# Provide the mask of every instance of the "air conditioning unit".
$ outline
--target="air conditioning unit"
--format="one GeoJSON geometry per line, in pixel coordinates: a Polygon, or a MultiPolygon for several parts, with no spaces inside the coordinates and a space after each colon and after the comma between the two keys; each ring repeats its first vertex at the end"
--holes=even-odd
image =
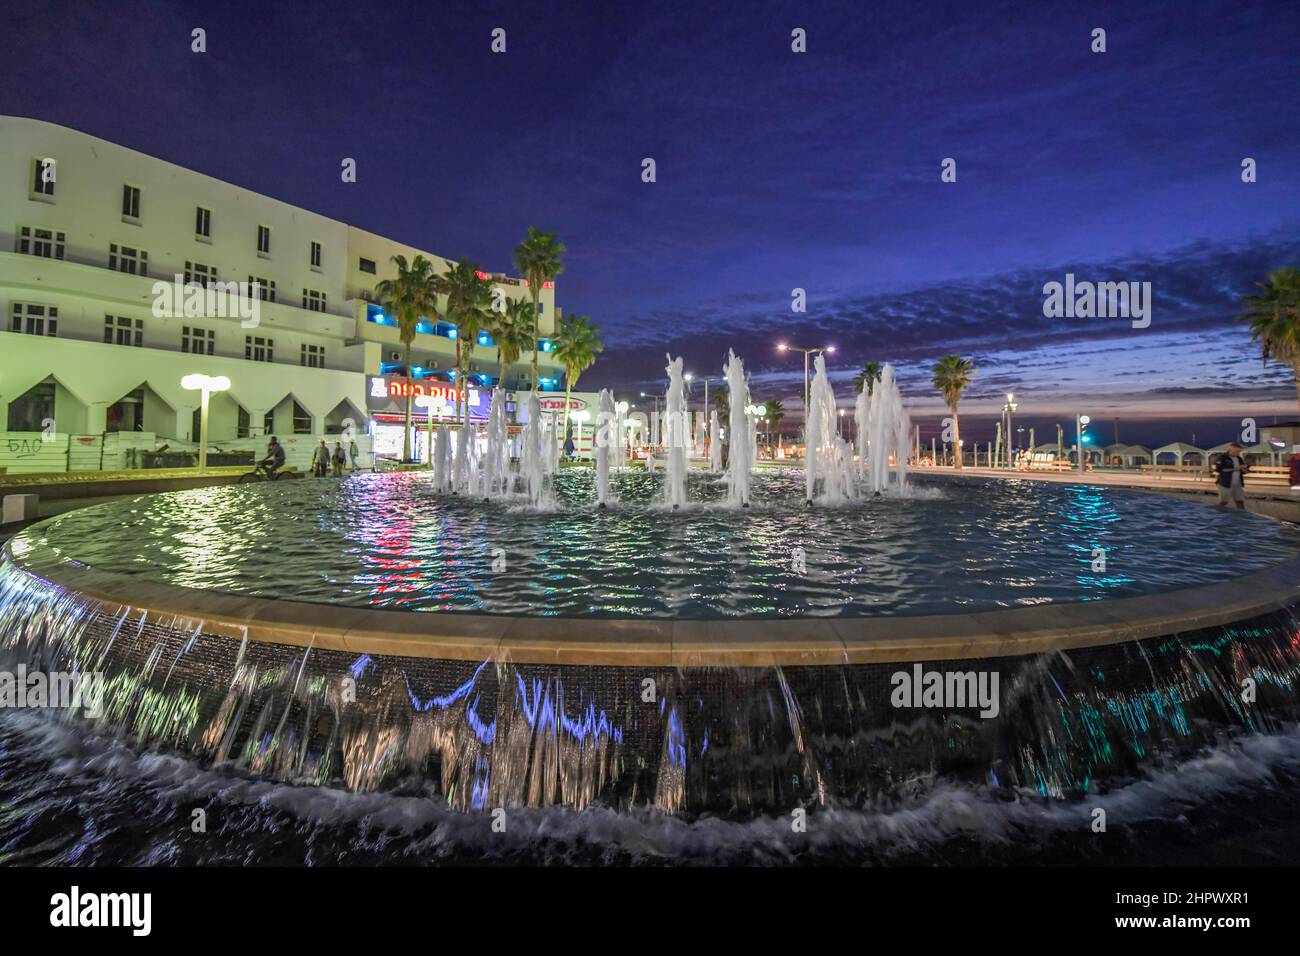
{"type": "Polygon", "coordinates": [[[390,360],[395,361],[400,361],[402,357],[402,353],[398,351],[391,351],[390,354],[390,360]]]}

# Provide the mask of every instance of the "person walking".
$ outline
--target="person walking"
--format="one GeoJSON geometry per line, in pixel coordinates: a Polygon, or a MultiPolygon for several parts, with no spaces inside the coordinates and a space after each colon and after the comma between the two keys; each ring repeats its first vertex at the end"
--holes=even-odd
{"type": "Polygon", "coordinates": [[[1216,479],[1219,494],[1218,507],[1225,507],[1231,502],[1235,502],[1238,509],[1244,509],[1244,476],[1249,470],[1249,466],[1242,455],[1242,447],[1234,443],[1229,445],[1227,452],[1219,456],[1215,463],[1216,479]]]}
{"type": "Polygon", "coordinates": [[[330,465],[330,453],[323,438],[321,439],[318,446],[314,451],[312,462],[313,474],[317,477],[325,477],[328,473],[330,465]]]}
{"type": "Polygon", "coordinates": [[[354,438],[350,440],[348,451],[348,455],[350,459],[351,469],[354,472],[358,470],[358,464],[359,448],[354,438]]]}
{"type": "Polygon", "coordinates": [[[333,477],[341,478],[345,467],[347,463],[347,455],[340,442],[336,442],[332,457],[333,471],[333,477]]]}

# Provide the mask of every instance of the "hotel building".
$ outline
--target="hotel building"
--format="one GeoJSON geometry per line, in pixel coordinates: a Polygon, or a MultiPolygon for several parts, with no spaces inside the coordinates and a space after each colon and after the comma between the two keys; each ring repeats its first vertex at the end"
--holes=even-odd
{"type": "MultiPolygon", "coordinates": [[[[217,450],[261,450],[272,433],[286,445],[292,462],[304,467],[319,438],[355,432],[364,451],[401,452],[403,353],[396,324],[373,300],[375,284],[394,275],[393,255],[426,256],[440,273],[451,261],[83,133],[37,120],[0,116],[0,386],[0,465],[11,472],[130,467],[139,449],[195,447],[200,394],[181,387],[182,376],[196,372],[230,379],[230,390],[212,396],[208,443],[217,450]],[[257,299],[257,325],[230,308],[231,317],[158,308],[158,283],[171,284],[244,283],[257,299]]],[[[421,321],[412,350],[412,369],[424,392],[450,387],[457,331],[435,316],[421,321]]],[[[484,334],[465,360],[472,415],[486,415],[487,388],[496,383],[497,352],[484,334]]],[[[558,319],[553,283],[546,284],[539,301],[540,388],[559,389],[562,371],[549,350],[558,319]]],[[[531,388],[531,353],[506,371],[506,388],[531,388]]],[[[529,295],[524,280],[493,274],[491,279],[510,299],[529,295]]]]}

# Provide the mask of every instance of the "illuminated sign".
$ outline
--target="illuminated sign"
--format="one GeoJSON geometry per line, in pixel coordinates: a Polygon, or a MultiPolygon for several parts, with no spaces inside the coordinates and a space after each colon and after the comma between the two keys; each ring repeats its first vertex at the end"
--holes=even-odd
{"type": "MultiPolygon", "coordinates": [[[[566,406],[564,398],[539,398],[539,406],[541,411],[546,412],[562,412],[566,406]]],[[[587,402],[578,398],[570,398],[568,402],[568,408],[571,410],[578,410],[587,407],[587,402]]]]}

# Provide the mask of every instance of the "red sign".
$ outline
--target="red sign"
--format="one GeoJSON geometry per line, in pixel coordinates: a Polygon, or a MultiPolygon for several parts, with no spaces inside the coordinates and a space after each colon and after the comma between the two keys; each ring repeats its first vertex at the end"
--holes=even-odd
{"type": "MultiPolygon", "coordinates": [[[[448,405],[458,400],[457,393],[453,385],[429,382],[413,382],[409,383],[403,379],[393,379],[388,382],[388,395],[392,397],[401,398],[421,396],[441,397],[448,405]]],[[[459,399],[464,400],[464,390],[459,393],[459,399]]]]}
{"type": "MultiPolygon", "coordinates": [[[[563,411],[565,408],[565,400],[562,398],[539,398],[539,409],[546,412],[557,411],[563,411]]],[[[568,401],[568,409],[575,410],[585,408],[586,403],[580,399],[570,398],[568,401]]]]}

